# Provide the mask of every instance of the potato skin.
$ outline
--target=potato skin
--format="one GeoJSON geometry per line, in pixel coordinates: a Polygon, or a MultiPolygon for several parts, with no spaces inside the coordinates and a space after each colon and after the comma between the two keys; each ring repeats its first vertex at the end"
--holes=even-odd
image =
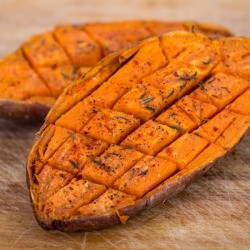
{"type": "MultiPolygon", "coordinates": [[[[169,31],[172,31],[171,26],[173,25],[177,27],[173,29],[178,29],[178,27],[183,27],[184,30],[188,31],[192,30],[192,31],[204,34],[211,38],[216,38],[232,36],[233,35],[230,31],[225,28],[218,26],[203,24],[199,24],[195,22],[176,22],[154,21],[144,21],[139,20],[139,21],[112,22],[110,23],[95,23],[79,24],[79,28],[89,27],[102,31],[103,27],[106,27],[109,32],[114,35],[119,35],[119,32],[116,31],[117,29],[122,31],[123,23],[126,23],[131,25],[140,24],[144,28],[149,31],[150,35],[159,35],[162,30],[166,30],[166,27],[170,27],[169,31]]],[[[0,118],[12,120],[19,120],[42,121],[52,106],[41,102],[31,103],[24,100],[22,101],[10,99],[0,99],[0,118]]],[[[54,32],[59,28],[57,28],[52,32],[54,32]]],[[[94,66],[92,64],[87,66],[94,66]]],[[[63,25],[60,27],[64,27],[63,25]]]]}
{"type": "MultiPolygon", "coordinates": [[[[161,203],[180,192],[185,188],[192,183],[199,177],[206,173],[213,165],[217,163],[221,159],[217,159],[216,161],[212,163],[205,166],[201,169],[181,178],[168,186],[163,186],[161,191],[154,194],[150,197],[146,199],[145,198],[138,201],[136,205],[128,207],[120,211],[120,215],[126,215],[130,217],[134,216],[142,212],[146,209],[149,209],[161,203]]],[[[56,220],[52,221],[50,225],[45,225],[35,216],[40,226],[46,230],[58,230],[66,232],[81,231],[89,231],[98,230],[114,226],[114,225],[121,224],[121,222],[117,214],[111,212],[111,214],[100,216],[93,216],[75,219],[73,220],[56,220]]]]}
{"type": "MultiPolygon", "coordinates": [[[[124,208],[119,211],[119,216],[127,216],[132,217],[137,215],[141,213],[146,209],[150,209],[159,204],[164,203],[166,199],[168,199],[184,190],[188,186],[194,182],[229,154],[231,153],[240,142],[248,133],[250,130],[249,128],[244,135],[232,149],[225,154],[199,169],[191,172],[178,178],[173,182],[169,185],[162,185],[161,190],[157,192],[158,191],[153,190],[147,194],[145,198],[142,198],[137,201],[135,205],[124,208]]],[[[51,230],[59,230],[65,232],[83,232],[88,231],[99,230],[121,224],[121,221],[117,213],[111,213],[106,215],[98,216],[86,216],[83,218],[74,219],[70,220],[54,220],[49,224],[44,224],[39,218],[34,210],[35,217],[39,225],[44,229],[48,231],[51,230]]],[[[28,171],[26,171],[27,177],[27,184],[30,191],[30,184],[29,180],[28,171]]],[[[32,199],[30,194],[30,199],[33,207],[32,199]]]]}
{"type": "Polygon", "coordinates": [[[17,101],[11,100],[0,100],[0,118],[8,119],[13,120],[26,120],[35,122],[39,122],[43,120],[51,108],[51,105],[38,102],[17,101]]]}
{"type": "MultiPolygon", "coordinates": [[[[37,142],[33,148],[28,159],[27,170],[27,181],[30,193],[31,201],[36,219],[41,227],[47,230],[58,230],[66,232],[81,231],[88,231],[101,229],[113,226],[122,223],[121,218],[123,216],[131,217],[136,215],[163,202],[167,199],[179,193],[190,184],[194,182],[197,178],[203,175],[207,171],[216,163],[230,152],[231,150],[226,151],[222,154],[218,156],[213,161],[193,169],[188,169],[188,171],[182,170],[172,177],[169,178],[169,182],[161,184],[156,188],[151,191],[142,198],[138,199],[135,204],[119,210],[119,215],[115,212],[97,216],[87,216],[64,220],[60,220],[50,219],[45,223],[40,216],[39,211],[35,206],[32,199],[32,190],[31,190],[33,182],[32,168],[36,159],[40,159],[37,156],[37,142]]],[[[66,105],[74,105],[74,100],[70,99],[72,92],[66,90],[73,90],[72,86],[75,87],[78,85],[73,85],[65,90],[64,94],[60,96],[50,113],[47,117],[46,121],[40,131],[39,134],[50,124],[54,124],[55,120],[51,119],[57,115],[65,111],[59,110],[64,102],[67,107],[70,107],[66,105]]],[[[107,57],[97,65],[98,69],[103,69],[101,66],[111,59],[107,57]]],[[[124,51],[120,53],[110,57],[114,57],[122,58],[124,51]]],[[[93,72],[88,73],[91,79],[96,74],[94,69],[93,72]]],[[[238,144],[243,136],[240,136],[236,144],[238,144]]],[[[85,80],[88,80],[87,75],[85,80]]],[[[39,137],[36,141],[39,142],[39,137]]]]}

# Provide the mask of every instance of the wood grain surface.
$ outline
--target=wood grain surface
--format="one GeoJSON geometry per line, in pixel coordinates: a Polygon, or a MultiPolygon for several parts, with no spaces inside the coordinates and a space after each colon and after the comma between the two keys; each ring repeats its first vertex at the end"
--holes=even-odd
{"type": "MultiPolygon", "coordinates": [[[[29,201],[25,177],[25,165],[27,156],[33,142],[35,134],[41,124],[33,124],[0,120],[0,166],[1,170],[0,187],[0,249],[120,249],[241,249],[250,249],[250,135],[246,136],[237,149],[217,165],[207,174],[177,196],[129,221],[126,225],[117,226],[113,228],[95,232],[66,234],[59,232],[46,232],[39,227],[34,218],[29,201]]],[[[101,1],[93,0],[0,0],[0,57],[4,56],[15,49],[32,34],[52,29],[55,25],[63,23],[80,23],[84,22],[131,19],[194,20],[204,22],[221,24],[229,28],[237,35],[250,36],[250,0],[244,0],[203,0],[144,0],[121,0],[105,0],[101,1]]]]}

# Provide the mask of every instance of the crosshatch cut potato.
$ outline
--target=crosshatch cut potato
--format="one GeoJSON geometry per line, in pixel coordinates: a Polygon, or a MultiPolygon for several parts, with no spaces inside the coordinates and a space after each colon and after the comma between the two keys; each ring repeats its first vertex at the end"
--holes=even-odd
{"type": "Polygon", "coordinates": [[[211,40],[203,35],[186,32],[172,32],[164,35],[150,38],[128,49],[111,54],[101,61],[90,71],[67,87],[48,114],[29,156],[27,166],[27,179],[33,209],[38,222],[45,230],[82,231],[101,229],[125,222],[131,217],[162,202],[182,190],[233,149],[250,127],[250,104],[249,99],[250,75],[248,59],[250,48],[250,38],[225,38],[218,40],[211,40]],[[235,56],[235,47],[238,51],[235,56]]]}
{"type": "Polygon", "coordinates": [[[191,31],[201,33],[211,38],[218,38],[232,35],[229,31],[222,27],[213,25],[199,24],[191,22],[129,21],[122,22],[102,23],[94,23],[79,25],[63,25],[59,26],[52,31],[33,36],[15,52],[0,60],[0,118],[15,119],[42,120],[63,90],[67,86],[74,80],[85,73],[99,61],[103,57],[115,51],[124,49],[134,43],[154,35],[157,35],[176,30],[191,31]]]}

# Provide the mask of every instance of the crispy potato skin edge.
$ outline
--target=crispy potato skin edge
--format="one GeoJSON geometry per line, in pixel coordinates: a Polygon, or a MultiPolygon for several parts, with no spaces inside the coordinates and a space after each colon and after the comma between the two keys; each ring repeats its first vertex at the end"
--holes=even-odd
{"type": "Polygon", "coordinates": [[[51,106],[37,102],[30,102],[22,101],[4,100],[0,100],[0,118],[6,119],[17,120],[25,120],[39,122],[43,121],[48,112],[51,108],[51,106]]]}
{"type": "MultiPolygon", "coordinates": [[[[233,148],[232,148],[224,155],[214,160],[214,162],[205,165],[201,168],[181,177],[174,181],[170,184],[166,185],[162,185],[160,191],[154,193],[149,197],[141,198],[135,205],[127,207],[118,211],[121,216],[127,216],[132,217],[142,212],[146,209],[150,209],[177,194],[191,184],[197,179],[203,175],[213,166],[233,151],[243,138],[249,133],[250,129],[248,129],[244,135],[240,138],[233,148]]],[[[116,213],[111,213],[106,215],[94,216],[90,216],[69,220],[54,220],[49,224],[45,224],[39,220],[38,216],[35,211],[33,205],[30,192],[30,182],[28,174],[28,171],[26,171],[27,177],[27,183],[29,191],[30,200],[34,211],[35,217],[38,223],[43,229],[48,230],[57,230],[65,232],[80,232],[98,230],[110,227],[121,224],[119,217],[116,213]]]]}

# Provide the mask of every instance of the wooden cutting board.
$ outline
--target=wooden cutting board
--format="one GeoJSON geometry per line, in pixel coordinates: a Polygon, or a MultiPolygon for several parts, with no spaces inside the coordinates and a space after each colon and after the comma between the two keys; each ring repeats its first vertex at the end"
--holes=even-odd
{"type": "MultiPolygon", "coordinates": [[[[26,185],[25,166],[27,156],[33,142],[35,133],[39,128],[41,124],[33,125],[23,122],[9,122],[0,120],[0,167],[1,171],[0,186],[0,249],[124,249],[250,249],[250,150],[250,135],[246,136],[237,149],[213,168],[210,172],[177,196],[129,221],[126,225],[117,226],[106,230],[84,233],[75,233],[47,232],[41,229],[36,222],[31,209],[26,185]]],[[[249,14],[250,6],[250,0],[225,1],[219,0],[200,1],[202,0],[181,1],[171,0],[167,1],[143,0],[136,1],[126,0],[85,1],[67,0],[57,1],[45,0],[41,1],[23,0],[0,0],[0,56],[2,57],[13,50],[32,34],[48,30],[61,23],[77,23],[89,21],[96,21],[146,18],[150,19],[181,20],[188,19],[211,23],[219,23],[231,28],[237,35],[249,35],[250,18],[249,14]]]]}

